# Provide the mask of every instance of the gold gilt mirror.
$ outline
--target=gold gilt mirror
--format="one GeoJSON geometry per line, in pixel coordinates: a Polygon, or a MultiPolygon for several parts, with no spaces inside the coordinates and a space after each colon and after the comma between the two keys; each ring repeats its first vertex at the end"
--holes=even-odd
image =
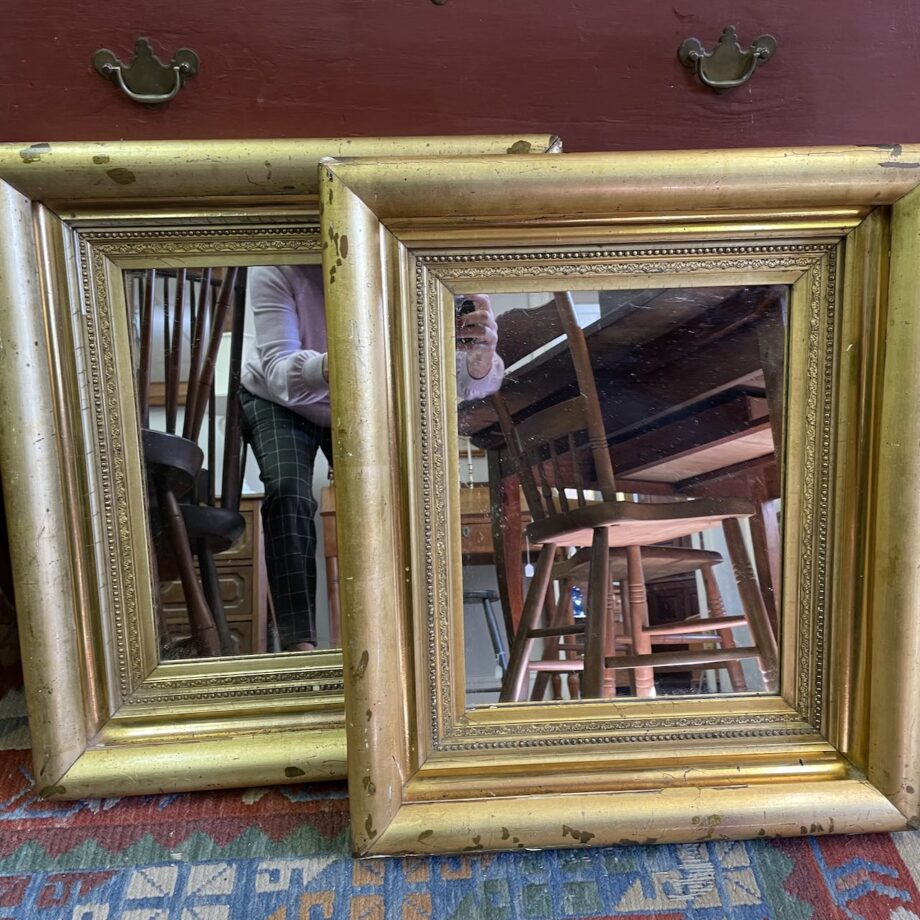
{"type": "Polygon", "coordinates": [[[83,797],[303,781],[345,776],[345,738],[334,553],[336,503],[327,460],[330,394],[326,379],[316,163],[330,153],[425,155],[546,152],[558,145],[545,137],[514,137],[4,145],[0,150],[0,293],[0,425],[3,431],[0,461],[11,543],[37,786],[45,797],[83,797]],[[288,450],[303,456],[294,513],[270,460],[285,430],[288,450]],[[295,541],[277,521],[300,513],[295,541]],[[310,320],[298,327],[295,314],[301,307],[310,320]],[[264,513],[273,496],[282,509],[264,513]]]}
{"type": "Polygon", "coordinates": [[[899,829],[915,823],[920,793],[913,708],[920,689],[914,574],[917,551],[918,397],[915,373],[920,309],[920,148],[889,147],[472,158],[325,161],[320,176],[332,387],[355,394],[349,415],[334,418],[339,527],[352,829],[358,854],[391,854],[663,842],[899,829]]]}

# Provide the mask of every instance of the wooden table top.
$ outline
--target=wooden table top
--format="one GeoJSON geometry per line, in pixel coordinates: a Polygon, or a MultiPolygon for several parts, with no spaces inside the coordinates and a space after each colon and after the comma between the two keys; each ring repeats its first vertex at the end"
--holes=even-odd
{"type": "MultiPolygon", "coordinates": [[[[773,438],[762,358],[764,335],[784,337],[782,310],[785,289],[774,287],[672,289],[661,291],[601,292],[602,316],[584,329],[617,476],[649,482],[676,483],[767,457],[773,454],[773,438]]],[[[501,393],[516,421],[577,393],[573,368],[564,339],[533,355],[534,350],[560,332],[552,305],[530,310],[513,310],[498,316],[500,348],[507,370],[501,393]]],[[[479,447],[500,451],[504,443],[489,399],[461,406],[459,428],[479,447]]]]}

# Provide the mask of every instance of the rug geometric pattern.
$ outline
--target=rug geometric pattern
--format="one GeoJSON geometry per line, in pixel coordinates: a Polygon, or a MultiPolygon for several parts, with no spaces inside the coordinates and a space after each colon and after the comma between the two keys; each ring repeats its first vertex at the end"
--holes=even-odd
{"type": "Polygon", "coordinates": [[[908,865],[918,866],[920,839],[915,835],[882,835],[619,848],[356,861],[348,855],[347,802],[342,784],[69,802],[41,802],[34,796],[27,751],[0,751],[0,918],[7,920],[234,920],[398,920],[499,920],[554,920],[560,918],[653,918],[660,920],[765,920],[828,920],[835,917],[871,920],[920,920],[920,889],[908,865]]]}
{"type": "Polygon", "coordinates": [[[0,920],[384,920],[554,920],[558,919],[765,920],[920,920],[920,833],[551,851],[355,861],[349,856],[346,791],[342,783],[72,802],[42,802],[34,795],[23,699],[5,636],[0,635],[0,920]]]}

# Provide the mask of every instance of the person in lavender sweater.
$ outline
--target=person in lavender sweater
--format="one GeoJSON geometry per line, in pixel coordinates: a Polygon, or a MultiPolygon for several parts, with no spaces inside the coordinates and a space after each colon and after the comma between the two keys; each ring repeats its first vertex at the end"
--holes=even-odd
{"type": "MultiPolygon", "coordinates": [[[[316,535],[314,519],[317,507],[312,488],[314,460],[318,449],[332,462],[330,427],[331,421],[327,361],[327,343],[321,265],[260,267],[250,270],[250,298],[255,339],[242,370],[240,399],[243,411],[245,432],[257,460],[265,493],[262,512],[267,573],[282,649],[291,651],[315,649],[316,535]]],[[[482,398],[500,389],[505,366],[496,352],[497,327],[488,296],[475,294],[467,296],[474,309],[458,319],[457,386],[459,401],[482,398]]]]}

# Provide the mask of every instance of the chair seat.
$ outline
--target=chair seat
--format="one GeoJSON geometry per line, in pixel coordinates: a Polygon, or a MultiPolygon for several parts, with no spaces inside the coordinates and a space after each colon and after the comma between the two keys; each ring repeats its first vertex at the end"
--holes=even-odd
{"type": "Polygon", "coordinates": [[[245,519],[238,511],[205,505],[182,505],[181,509],[190,540],[206,540],[213,554],[229,550],[243,534],[245,529],[245,519]]]}
{"type": "MultiPolygon", "coordinates": [[[[239,512],[231,510],[203,505],[186,505],[180,507],[193,552],[197,552],[200,541],[204,540],[207,548],[213,555],[230,550],[245,530],[245,520],[239,512]]],[[[154,530],[154,539],[161,568],[174,554],[172,543],[161,527],[157,526],[154,530]]],[[[161,574],[172,571],[172,567],[167,567],[161,574]]]]}
{"type": "MultiPolygon", "coordinates": [[[[642,560],[646,581],[651,582],[661,579],[695,572],[707,565],[716,565],[723,561],[719,552],[689,548],[651,545],[642,547],[642,560]]],[[[583,550],[553,567],[553,579],[570,578],[587,580],[590,568],[590,550],[583,550]]],[[[619,581],[627,579],[627,553],[625,548],[617,547],[610,550],[609,559],[609,576],[611,581],[619,581]]]]}
{"type": "Polygon", "coordinates": [[[580,547],[591,545],[594,529],[604,527],[609,529],[609,545],[613,547],[646,546],[687,536],[717,526],[727,518],[749,517],[754,514],[754,508],[746,501],[734,499],[701,499],[676,502],[650,503],[619,501],[595,503],[543,518],[528,525],[526,532],[531,542],[580,547]]]}
{"type": "MultiPolygon", "coordinates": [[[[149,429],[141,429],[141,444],[149,481],[158,480],[170,490],[179,502],[193,491],[205,457],[201,449],[195,442],[177,435],[149,429]]],[[[150,489],[151,496],[155,496],[156,489],[150,489]]]]}

